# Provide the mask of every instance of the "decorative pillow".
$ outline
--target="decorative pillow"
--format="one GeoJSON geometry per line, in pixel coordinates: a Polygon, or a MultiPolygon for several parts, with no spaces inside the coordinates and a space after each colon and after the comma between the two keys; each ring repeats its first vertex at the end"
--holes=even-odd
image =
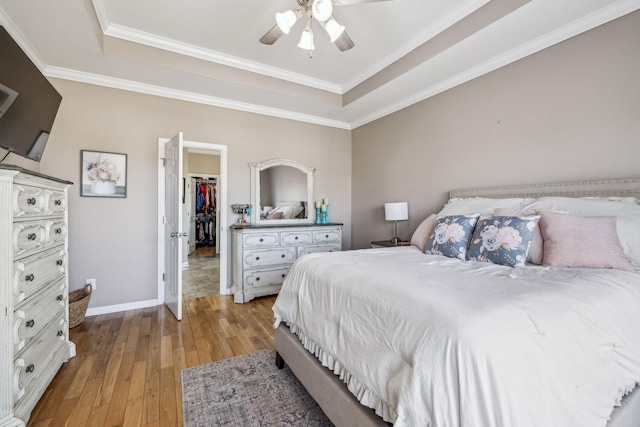
{"type": "Polygon", "coordinates": [[[283,219],[283,212],[279,211],[274,211],[273,209],[267,216],[267,218],[268,220],[283,219]]]}
{"type": "MultiPolygon", "coordinates": [[[[541,265],[543,258],[543,241],[539,225],[537,224],[533,232],[529,249],[526,261],[534,264],[541,265]]],[[[537,215],[536,211],[531,210],[504,208],[498,208],[494,210],[494,216],[526,216],[537,215]]]]}
{"type": "Polygon", "coordinates": [[[619,241],[625,255],[636,263],[640,265],[640,205],[628,201],[627,197],[619,200],[574,198],[566,197],[542,197],[522,206],[525,210],[563,211],[573,215],[584,216],[613,216],[617,218],[616,227],[619,241]]]}
{"type": "Polygon", "coordinates": [[[471,260],[487,262],[514,267],[525,265],[527,254],[534,231],[540,218],[539,214],[519,217],[505,216],[481,217],[477,223],[468,250],[467,259],[471,260]]]}
{"type": "Polygon", "coordinates": [[[424,251],[427,242],[431,234],[436,219],[436,215],[432,214],[424,220],[422,222],[417,228],[413,234],[410,241],[412,245],[417,246],[422,251],[424,251]]]}
{"type": "Polygon", "coordinates": [[[424,252],[431,254],[443,255],[451,258],[466,259],[466,250],[479,214],[472,215],[446,216],[437,216],[433,230],[426,245],[424,252]]]}
{"type": "Polygon", "coordinates": [[[610,268],[628,271],[634,271],[633,267],[624,254],[617,233],[615,216],[578,216],[546,211],[541,211],[540,227],[544,243],[544,249],[543,264],[550,266],[573,267],[610,268]]]}

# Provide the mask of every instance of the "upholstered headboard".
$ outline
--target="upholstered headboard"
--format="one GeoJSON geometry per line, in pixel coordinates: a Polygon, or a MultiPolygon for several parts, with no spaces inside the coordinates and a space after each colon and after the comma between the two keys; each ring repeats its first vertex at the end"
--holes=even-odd
{"type": "Polygon", "coordinates": [[[579,197],[602,197],[606,196],[629,197],[640,197],[640,178],[635,178],[631,179],[591,181],[564,183],[541,184],[506,186],[501,186],[478,188],[472,188],[453,190],[450,193],[450,198],[465,198],[472,197],[495,198],[539,197],[550,196],[579,197]]]}

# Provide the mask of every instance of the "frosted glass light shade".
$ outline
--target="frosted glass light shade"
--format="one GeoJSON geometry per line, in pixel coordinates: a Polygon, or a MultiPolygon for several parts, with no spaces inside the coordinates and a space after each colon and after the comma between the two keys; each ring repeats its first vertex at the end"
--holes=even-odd
{"type": "Polygon", "coordinates": [[[314,0],[312,6],[312,13],[315,18],[320,22],[324,22],[331,18],[333,9],[332,0],[314,0]]]}
{"type": "Polygon", "coordinates": [[[313,34],[311,30],[310,29],[306,29],[302,34],[298,47],[303,49],[310,50],[310,51],[315,49],[313,41],[313,34]]]}
{"type": "Polygon", "coordinates": [[[393,203],[385,203],[385,220],[390,221],[408,220],[408,202],[395,202],[393,203]]]}
{"type": "Polygon", "coordinates": [[[285,34],[289,34],[291,27],[296,23],[298,18],[295,12],[291,10],[281,13],[276,13],[276,22],[281,31],[285,34]]]}
{"type": "Polygon", "coordinates": [[[342,34],[345,30],[345,26],[339,25],[333,17],[327,21],[325,25],[325,29],[329,36],[332,43],[336,41],[342,34]]]}

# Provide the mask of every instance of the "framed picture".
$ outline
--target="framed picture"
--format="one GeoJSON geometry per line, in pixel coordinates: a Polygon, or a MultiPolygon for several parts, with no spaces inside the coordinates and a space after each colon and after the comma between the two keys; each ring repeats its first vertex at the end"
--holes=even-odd
{"type": "Polygon", "coordinates": [[[81,150],[81,178],[80,195],[84,197],[98,197],[125,198],[127,194],[127,155],[123,154],[99,151],[81,150]]]}

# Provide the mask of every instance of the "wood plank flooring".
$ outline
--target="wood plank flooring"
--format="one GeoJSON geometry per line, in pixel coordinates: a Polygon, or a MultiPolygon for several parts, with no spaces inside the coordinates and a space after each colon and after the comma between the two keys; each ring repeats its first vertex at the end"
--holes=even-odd
{"type": "Polygon", "coordinates": [[[128,426],[182,426],[181,370],[187,368],[247,353],[274,346],[273,314],[271,309],[276,296],[259,298],[245,304],[235,304],[232,296],[214,296],[185,300],[183,311],[183,320],[179,323],[164,306],[91,317],[86,318],[82,325],[70,330],[70,338],[77,346],[77,355],[62,367],[32,413],[28,427],[88,426],[95,427],[128,426]]]}

